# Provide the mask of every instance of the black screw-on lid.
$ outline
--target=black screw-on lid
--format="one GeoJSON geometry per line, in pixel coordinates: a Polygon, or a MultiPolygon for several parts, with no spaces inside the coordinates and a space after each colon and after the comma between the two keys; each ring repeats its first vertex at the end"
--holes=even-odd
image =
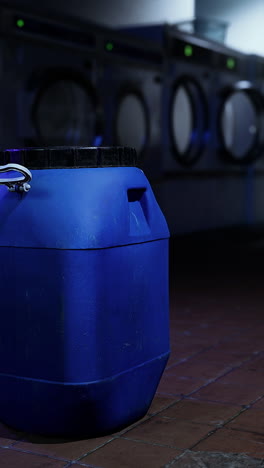
{"type": "Polygon", "coordinates": [[[89,147],[67,146],[59,146],[55,147],[38,147],[15,149],[8,149],[0,151],[0,165],[11,163],[21,164],[30,169],[68,168],[108,167],[123,166],[137,166],[138,161],[136,149],[128,147],[89,147]]]}

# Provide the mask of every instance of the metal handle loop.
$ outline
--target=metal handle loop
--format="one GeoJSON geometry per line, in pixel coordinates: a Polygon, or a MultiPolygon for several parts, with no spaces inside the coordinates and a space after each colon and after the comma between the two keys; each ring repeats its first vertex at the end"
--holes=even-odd
{"type": "Polygon", "coordinates": [[[15,171],[19,172],[24,176],[20,177],[16,177],[7,179],[3,178],[4,179],[0,178],[0,185],[5,185],[8,187],[9,191],[28,192],[31,187],[28,183],[32,180],[32,173],[25,167],[21,165],[13,163],[11,163],[4,166],[0,166],[0,173],[4,172],[15,171]]]}

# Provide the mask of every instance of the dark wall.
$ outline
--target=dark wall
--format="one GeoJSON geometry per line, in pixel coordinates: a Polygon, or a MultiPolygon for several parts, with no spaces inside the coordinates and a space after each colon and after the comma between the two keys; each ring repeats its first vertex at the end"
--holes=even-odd
{"type": "Polygon", "coordinates": [[[10,5],[23,6],[40,11],[47,10],[54,12],[64,13],[74,17],[78,17],[88,21],[100,23],[111,26],[127,25],[145,23],[169,22],[173,23],[193,17],[194,11],[194,0],[188,0],[172,2],[172,0],[78,0],[3,0],[10,5]]]}
{"type": "Polygon", "coordinates": [[[86,20],[93,20],[94,16],[96,16],[97,20],[103,22],[112,2],[108,2],[104,0],[100,0],[96,1],[92,0],[64,0],[45,0],[43,3],[38,0],[9,0],[1,2],[7,5],[20,7],[28,9],[29,8],[35,12],[45,12],[66,13],[64,14],[82,18],[86,20]]]}

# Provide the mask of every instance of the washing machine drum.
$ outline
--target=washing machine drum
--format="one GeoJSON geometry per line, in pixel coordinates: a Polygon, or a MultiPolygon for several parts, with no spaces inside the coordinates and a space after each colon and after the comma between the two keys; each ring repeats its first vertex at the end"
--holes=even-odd
{"type": "Polygon", "coordinates": [[[77,80],[72,78],[63,78],[61,77],[44,84],[37,95],[33,110],[33,123],[36,130],[38,141],[45,145],[84,145],[88,146],[93,145],[96,138],[97,128],[97,115],[95,95],[90,86],[86,86],[77,80]]]}
{"type": "Polygon", "coordinates": [[[183,77],[177,80],[173,87],[170,104],[170,130],[173,153],[178,162],[184,165],[191,165],[195,163],[200,156],[206,139],[207,123],[208,125],[207,110],[204,95],[200,86],[191,78],[187,77],[183,77]]]}
{"type": "Polygon", "coordinates": [[[233,162],[241,163],[250,161],[257,158],[261,151],[263,146],[263,108],[261,102],[262,100],[255,90],[250,89],[235,89],[227,94],[222,106],[220,114],[220,123],[219,121],[221,140],[225,151],[225,155],[233,162]]]}
{"type": "Polygon", "coordinates": [[[127,91],[120,96],[117,109],[115,125],[115,139],[118,146],[125,146],[134,147],[136,150],[138,155],[143,155],[144,152],[148,144],[149,136],[149,117],[147,107],[143,97],[138,91],[127,91]]]}

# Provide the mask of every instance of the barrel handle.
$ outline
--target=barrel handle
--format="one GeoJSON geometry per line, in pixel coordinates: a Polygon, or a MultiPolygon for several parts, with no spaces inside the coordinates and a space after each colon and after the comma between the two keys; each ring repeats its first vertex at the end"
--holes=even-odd
{"type": "Polygon", "coordinates": [[[24,176],[22,177],[16,177],[7,179],[3,178],[2,180],[0,177],[0,185],[6,185],[10,191],[15,192],[13,191],[20,192],[28,192],[31,187],[28,183],[28,182],[32,180],[32,173],[25,167],[21,165],[13,163],[11,163],[4,166],[0,166],[0,173],[5,172],[11,171],[15,171],[19,172],[24,176]]]}

